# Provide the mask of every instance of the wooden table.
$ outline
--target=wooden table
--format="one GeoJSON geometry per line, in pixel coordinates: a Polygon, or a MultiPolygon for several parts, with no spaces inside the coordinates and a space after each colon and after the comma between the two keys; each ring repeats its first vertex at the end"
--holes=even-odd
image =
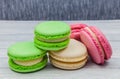
{"type": "Polygon", "coordinates": [[[110,42],[112,46],[113,50],[113,54],[111,59],[107,61],[106,62],[104,65],[97,65],[89,61],[85,67],[81,69],[72,71],[68,71],[62,70],[55,68],[48,63],[48,66],[42,70],[37,72],[24,74],[20,73],[17,73],[10,70],[8,66],[7,47],[16,42],[33,40],[34,34],[33,35],[34,27],[40,22],[38,21],[0,21],[0,79],[119,79],[120,77],[120,20],[111,20],[107,21],[64,21],[70,24],[75,23],[87,23],[85,24],[96,26],[103,31],[103,32],[106,36],[110,42]]]}

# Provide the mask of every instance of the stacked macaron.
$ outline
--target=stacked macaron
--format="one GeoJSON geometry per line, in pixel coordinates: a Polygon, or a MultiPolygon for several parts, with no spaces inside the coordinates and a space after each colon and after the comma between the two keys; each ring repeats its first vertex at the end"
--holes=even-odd
{"type": "Polygon", "coordinates": [[[75,25],[71,25],[71,31],[72,29],[71,38],[73,38],[80,41],[85,44],[88,50],[88,52],[92,60],[97,64],[104,64],[105,60],[107,60],[111,58],[112,53],[112,49],[110,44],[104,34],[97,28],[93,26],[91,26],[85,27],[88,25],[82,24],[73,24],[75,25]]]}
{"type": "Polygon", "coordinates": [[[37,25],[35,29],[35,38],[34,40],[35,46],[39,48],[44,50],[48,50],[49,52],[49,57],[52,65],[59,68],[64,69],[77,69],[83,67],[87,61],[87,51],[85,46],[81,43],[76,40],[70,40],[70,26],[65,23],[57,21],[51,21],[47,22],[44,22],[37,25]],[[75,52],[71,51],[71,49],[75,50],[75,52]]]}
{"type": "Polygon", "coordinates": [[[107,39],[103,33],[95,27],[91,26],[87,26],[86,24],[75,24],[71,25],[71,30],[69,25],[63,22],[57,21],[47,21],[49,22],[44,22],[39,24],[35,27],[34,34],[35,34],[34,41],[35,42],[22,42],[11,45],[8,49],[9,63],[10,68],[15,71],[20,72],[31,72],[39,70],[43,68],[47,65],[47,51],[49,56],[50,61],[53,66],[61,69],[65,69],[69,70],[82,68],[86,63],[88,59],[88,54],[89,54],[92,60],[97,64],[104,64],[105,60],[107,60],[111,58],[112,53],[112,49],[107,39]],[[71,36],[70,34],[71,32],[71,36]]]}
{"type": "Polygon", "coordinates": [[[50,60],[53,66],[54,66],[61,69],[69,69],[69,70],[73,69],[77,69],[82,67],[86,64],[88,57],[87,50],[85,46],[85,45],[78,41],[73,39],[70,39],[70,42],[67,48],[64,49],[59,51],[49,51],[49,56],[50,54],[49,58],[50,56],[50,60]]]}
{"type": "Polygon", "coordinates": [[[19,42],[21,43],[17,43],[12,45],[8,48],[9,64],[10,68],[15,71],[18,72],[31,72],[39,70],[45,67],[47,63],[47,57],[46,55],[47,51],[39,49],[35,47],[33,42],[19,42]]]}
{"type": "Polygon", "coordinates": [[[99,30],[95,27],[91,26],[90,27],[86,27],[84,28],[80,31],[80,35],[81,41],[85,44],[88,49],[90,55],[93,61],[98,64],[104,64],[105,60],[107,60],[111,58],[112,53],[112,49],[110,44],[104,34],[99,30]]]}
{"type": "Polygon", "coordinates": [[[57,21],[47,21],[49,22],[44,22],[37,25],[35,29],[35,33],[34,31],[35,35],[34,42],[36,47],[37,47],[44,50],[60,50],[66,48],[69,43],[70,28],[69,25],[63,22],[57,21]]]}

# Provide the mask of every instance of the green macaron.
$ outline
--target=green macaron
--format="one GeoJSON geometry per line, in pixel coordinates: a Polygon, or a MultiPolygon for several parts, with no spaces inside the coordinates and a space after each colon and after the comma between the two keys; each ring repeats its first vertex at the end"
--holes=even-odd
{"type": "Polygon", "coordinates": [[[67,24],[63,22],[57,21],[46,21],[48,22],[44,22],[39,24],[35,27],[35,32],[34,30],[35,35],[35,39],[34,41],[37,47],[47,50],[59,50],[64,48],[67,47],[67,46],[69,42],[70,30],[70,26],[67,24]],[[40,41],[39,43],[37,42],[40,41]],[[59,44],[61,45],[58,45],[59,44]]]}
{"type": "Polygon", "coordinates": [[[70,26],[67,24],[63,22],[57,21],[46,21],[48,22],[44,22],[39,24],[35,27],[35,34],[36,38],[38,38],[40,40],[48,42],[53,42],[51,41],[55,42],[55,41],[59,42],[59,40],[62,41],[60,40],[64,40],[68,38],[69,38],[70,32],[70,26]]]}
{"type": "Polygon", "coordinates": [[[13,70],[17,72],[31,72],[39,70],[45,67],[47,63],[47,57],[46,55],[47,51],[39,49],[35,47],[33,42],[21,42],[14,44],[9,47],[8,50],[9,62],[8,60],[9,64],[9,67],[13,70]]]}

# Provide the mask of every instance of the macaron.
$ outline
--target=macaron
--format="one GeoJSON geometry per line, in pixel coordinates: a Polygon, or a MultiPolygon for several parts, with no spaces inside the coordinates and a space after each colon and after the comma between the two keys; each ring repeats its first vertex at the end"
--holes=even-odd
{"type": "Polygon", "coordinates": [[[12,45],[8,48],[8,51],[9,61],[8,61],[10,69],[14,70],[12,71],[21,72],[31,72],[39,70],[43,68],[47,65],[47,57],[46,55],[47,51],[39,49],[35,47],[33,42],[18,42],[20,43],[16,43],[12,45]]]}
{"type": "Polygon", "coordinates": [[[85,24],[73,24],[69,25],[71,26],[71,33],[70,38],[76,39],[76,40],[80,41],[80,31],[83,27],[84,28],[88,26],[85,24]]]}
{"type": "Polygon", "coordinates": [[[36,47],[46,50],[60,50],[67,47],[67,46],[69,42],[70,30],[70,26],[67,24],[63,22],[57,21],[46,21],[48,22],[44,22],[39,24],[35,27],[35,31],[34,34],[35,32],[35,37],[34,42],[36,47]]]}
{"type": "Polygon", "coordinates": [[[78,69],[82,67],[86,64],[88,57],[87,49],[86,48],[84,44],[74,39],[70,39],[70,43],[69,43],[68,47],[62,50],[56,51],[49,51],[49,56],[51,64],[56,67],[61,69],[65,69],[69,70],[78,69]]]}
{"type": "Polygon", "coordinates": [[[91,27],[86,27],[81,30],[83,31],[80,31],[80,35],[81,41],[85,44],[88,49],[88,52],[92,59],[96,64],[104,64],[105,60],[107,60],[111,58],[112,53],[112,49],[110,44],[104,34],[97,28],[93,26],[89,26],[91,27]]]}

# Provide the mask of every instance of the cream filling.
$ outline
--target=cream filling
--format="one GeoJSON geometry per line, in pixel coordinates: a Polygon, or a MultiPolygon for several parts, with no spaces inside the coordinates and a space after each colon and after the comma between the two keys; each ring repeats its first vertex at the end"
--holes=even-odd
{"type": "Polygon", "coordinates": [[[69,39],[69,37],[65,37],[65,38],[58,39],[50,40],[39,38],[36,39],[47,42],[58,42],[63,41],[67,39],[69,39]]]}
{"type": "Polygon", "coordinates": [[[51,62],[53,66],[63,69],[77,69],[83,67],[87,62],[87,58],[81,61],[77,62],[70,62],[72,63],[65,62],[61,62],[54,59],[50,58],[50,62],[51,62]]]}
{"type": "Polygon", "coordinates": [[[25,61],[16,60],[12,60],[15,61],[13,62],[19,65],[26,66],[31,66],[36,64],[42,61],[43,58],[39,58],[37,59],[25,61]]]}

